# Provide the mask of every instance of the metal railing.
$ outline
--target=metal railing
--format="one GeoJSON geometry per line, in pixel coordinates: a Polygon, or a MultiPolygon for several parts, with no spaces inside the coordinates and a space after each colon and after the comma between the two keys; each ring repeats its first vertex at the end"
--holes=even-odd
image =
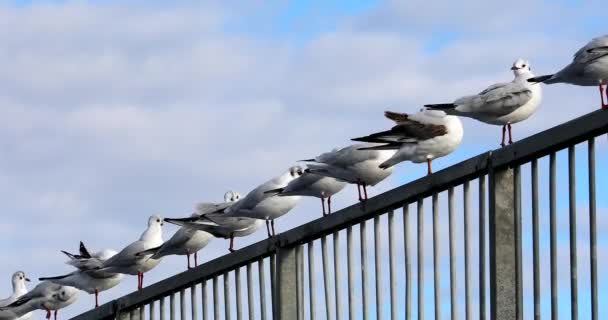
{"type": "Polygon", "coordinates": [[[557,237],[557,153],[567,148],[570,261],[570,309],[573,320],[578,317],[577,223],[575,145],[587,143],[590,269],[584,271],[590,274],[590,318],[598,319],[597,249],[596,244],[595,137],[608,132],[608,112],[596,111],[503,148],[487,152],[334,213],[216,259],[108,303],[73,318],[79,320],[102,319],[174,319],[178,310],[180,319],[304,319],[423,319],[426,314],[442,320],[442,314],[452,319],[521,319],[528,305],[536,320],[541,315],[541,271],[550,273],[550,315],[556,320],[558,312],[557,237]],[[539,214],[547,211],[549,216],[550,263],[548,268],[540,265],[539,214]],[[548,209],[543,211],[539,194],[539,162],[549,157],[547,173],[548,209]],[[523,242],[532,242],[532,268],[523,269],[523,242]],[[522,235],[522,212],[530,210],[532,236],[522,235]],[[524,290],[523,277],[532,272],[532,290],[524,290]],[[434,274],[429,285],[425,271],[434,274]],[[523,198],[530,200],[530,206],[522,207],[523,198]],[[530,176],[521,175],[529,166],[530,176]],[[430,221],[432,231],[429,238],[427,230],[430,221]],[[447,228],[442,222],[447,213],[447,228]],[[412,304],[412,293],[417,296],[412,304]]]}

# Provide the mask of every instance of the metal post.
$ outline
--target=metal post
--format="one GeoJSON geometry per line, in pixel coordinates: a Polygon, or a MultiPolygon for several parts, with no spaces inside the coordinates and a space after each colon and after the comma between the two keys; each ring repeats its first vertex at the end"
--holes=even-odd
{"type": "Polygon", "coordinates": [[[499,320],[506,319],[516,319],[517,315],[518,297],[516,272],[517,274],[517,261],[516,257],[517,249],[514,200],[514,177],[512,169],[504,169],[490,173],[489,216],[489,229],[490,273],[491,319],[499,320]]]}
{"type": "Polygon", "coordinates": [[[293,248],[279,248],[277,255],[277,297],[278,303],[277,308],[278,314],[277,319],[282,320],[288,320],[297,319],[298,315],[298,303],[297,280],[296,249],[295,247],[293,248]]]}

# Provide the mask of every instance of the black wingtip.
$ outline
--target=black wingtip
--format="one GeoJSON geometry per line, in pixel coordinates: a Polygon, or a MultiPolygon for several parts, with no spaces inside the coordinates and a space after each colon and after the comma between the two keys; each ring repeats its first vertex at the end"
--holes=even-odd
{"type": "Polygon", "coordinates": [[[314,159],[306,159],[302,160],[298,160],[298,162],[313,162],[317,160],[314,159]]]}
{"type": "Polygon", "coordinates": [[[539,76],[531,78],[530,78],[526,81],[533,83],[540,83],[545,81],[548,80],[553,77],[552,73],[551,75],[547,75],[539,76]]]}
{"type": "Polygon", "coordinates": [[[264,192],[264,194],[279,194],[283,192],[284,188],[279,188],[270,190],[264,192]]]}
{"type": "Polygon", "coordinates": [[[59,250],[71,259],[76,259],[78,258],[74,255],[66,251],[62,250],[59,250]]]}
{"type": "Polygon", "coordinates": [[[87,249],[82,241],[80,241],[79,248],[80,254],[82,258],[91,258],[91,255],[87,249]]]}
{"type": "Polygon", "coordinates": [[[442,104],[430,104],[424,105],[424,107],[433,110],[442,110],[453,109],[457,106],[455,104],[451,103],[446,103],[442,104]]]}

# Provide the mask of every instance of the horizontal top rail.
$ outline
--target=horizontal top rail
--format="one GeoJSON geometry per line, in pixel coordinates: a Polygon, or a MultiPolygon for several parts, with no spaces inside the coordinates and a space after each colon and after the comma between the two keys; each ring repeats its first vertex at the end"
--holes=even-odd
{"type": "Polygon", "coordinates": [[[371,198],[364,203],[357,203],[336,212],[326,217],[320,218],[280,234],[273,238],[260,241],[239,250],[235,253],[222,256],[207,262],[193,269],[186,271],[110,302],[72,318],[76,320],[113,318],[118,311],[131,309],[145,304],[205,280],[269,256],[280,249],[311,241],[397,208],[424,198],[485,174],[490,170],[524,163],[608,132],[608,112],[598,110],[519,141],[509,146],[480,154],[430,175],[421,178],[371,198]]]}

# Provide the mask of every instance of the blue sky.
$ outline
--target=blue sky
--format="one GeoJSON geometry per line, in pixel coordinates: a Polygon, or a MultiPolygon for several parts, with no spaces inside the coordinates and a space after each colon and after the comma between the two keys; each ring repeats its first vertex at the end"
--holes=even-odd
{"type": "MultiPolygon", "coordinates": [[[[21,268],[34,278],[69,272],[58,250],[74,250],[81,239],[94,248],[118,248],[136,239],[150,214],[180,216],[189,213],[197,201],[220,201],[225,190],[234,189],[243,193],[287,169],[294,161],[348,144],[350,138],[386,128],[391,124],[381,116],[385,109],[414,113],[423,103],[444,102],[511,78],[510,65],[519,57],[529,58],[536,74],[552,72],[570,61],[572,53],[594,36],[604,34],[608,25],[600,1],[513,1],[509,3],[401,1],[312,1],[186,1],[168,2],[130,1],[0,1],[0,153],[0,207],[5,213],[1,223],[0,272],[6,279],[0,293],[7,297],[10,274],[21,268]]],[[[544,87],[544,102],[535,116],[513,128],[516,140],[599,108],[598,89],[556,85],[544,87]]],[[[458,151],[433,163],[436,170],[498,146],[500,128],[465,119],[465,138],[458,151]]],[[[577,149],[579,223],[581,318],[586,318],[585,217],[586,195],[584,146],[577,149]]],[[[318,217],[318,199],[305,199],[294,211],[277,222],[282,231],[318,217]]],[[[424,175],[425,165],[401,164],[391,178],[371,190],[374,195],[424,175]]],[[[169,257],[146,277],[147,285],[184,269],[184,257],[169,257]]],[[[606,159],[606,138],[598,138],[598,212],[606,212],[607,199],[599,193],[608,175],[601,165],[606,159]]],[[[114,290],[102,294],[102,302],[121,296],[136,287],[133,276],[114,290]]],[[[215,240],[201,253],[204,261],[225,253],[225,241],[215,240]]],[[[65,318],[89,309],[93,299],[83,294],[75,305],[63,311],[65,318]]],[[[348,188],[334,199],[336,209],[353,203],[355,188],[348,188]]],[[[600,268],[608,263],[608,239],[599,237],[600,268]]],[[[236,242],[239,247],[263,238],[262,232],[236,242]]],[[[568,217],[566,196],[559,199],[560,218],[568,217]]],[[[560,242],[567,252],[567,225],[561,224],[560,242]]],[[[560,300],[567,301],[568,281],[563,277],[560,300]]],[[[560,181],[565,181],[565,158],[560,156],[560,181]]],[[[432,270],[428,264],[426,283],[431,284],[432,270]]],[[[567,271],[567,258],[563,257],[560,270],[567,271]]],[[[164,234],[167,239],[176,228],[167,227],[164,234]]],[[[548,315],[548,303],[543,300],[543,316],[548,315]]],[[[529,234],[529,221],[525,219],[524,234],[529,234]]],[[[543,250],[549,244],[543,232],[543,250]]],[[[565,302],[559,312],[568,313],[565,302]]],[[[608,279],[600,277],[605,289],[608,279]]],[[[430,220],[425,221],[430,236],[430,220]]]]}

